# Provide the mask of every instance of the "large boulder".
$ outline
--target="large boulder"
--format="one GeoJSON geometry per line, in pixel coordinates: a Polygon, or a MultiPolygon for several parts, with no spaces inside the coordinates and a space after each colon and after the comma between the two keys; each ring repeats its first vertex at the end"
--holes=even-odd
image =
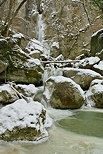
{"type": "Polygon", "coordinates": [[[0,103],[4,104],[8,104],[13,102],[17,100],[18,98],[18,97],[15,91],[11,88],[10,84],[2,84],[4,85],[0,85],[0,103]]]}
{"type": "Polygon", "coordinates": [[[48,122],[46,114],[46,110],[45,109],[41,103],[32,101],[31,99],[29,103],[28,103],[23,99],[19,99],[21,100],[18,100],[12,104],[8,105],[0,110],[0,140],[11,141],[37,141],[43,138],[48,137],[48,134],[46,130],[47,125],[49,126],[50,123],[46,123],[48,122]]]}
{"type": "Polygon", "coordinates": [[[103,77],[98,73],[96,73],[96,72],[89,69],[85,69],[71,68],[64,68],[63,71],[63,76],[70,78],[76,82],[78,84],[85,90],[87,90],[89,87],[92,80],[97,79],[102,79],[103,77]]]}
{"type": "Polygon", "coordinates": [[[0,81],[14,81],[20,83],[25,83],[30,84],[28,83],[40,84],[42,79],[42,75],[43,69],[39,60],[37,59],[32,58],[20,48],[18,41],[19,40],[13,37],[11,37],[9,38],[2,39],[2,41],[0,41],[0,51],[2,55],[2,57],[0,57],[1,60],[7,61],[8,65],[8,67],[5,74],[5,72],[4,72],[0,74],[0,81]]]}
{"type": "Polygon", "coordinates": [[[53,76],[51,77],[47,80],[45,84],[44,99],[46,103],[50,103],[52,107],[62,109],[76,109],[81,107],[85,102],[84,97],[84,93],[82,89],[81,89],[79,85],[78,85],[72,80],[68,78],[61,76],[53,77],[53,76]]]}
{"type": "Polygon", "coordinates": [[[92,106],[94,106],[98,108],[103,108],[103,80],[101,80],[95,79],[97,80],[93,80],[91,84],[89,89],[86,94],[86,98],[89,105],[90,104],[92,106]]]}

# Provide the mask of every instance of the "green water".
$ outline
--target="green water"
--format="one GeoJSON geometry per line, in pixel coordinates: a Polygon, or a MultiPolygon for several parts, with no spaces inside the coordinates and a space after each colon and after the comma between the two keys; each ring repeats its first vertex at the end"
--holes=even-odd
{"type": "Polygon", "coordinates": [[[103,138],[103,113],[97,112],[84,111],[80,111],[78,112],[77,112],[73,115],[65,119],[60,120],[56,122],[56,125],[65,129],[69,131],[75,132],[76,133],[85,135],[98,137],[103,138]]]}

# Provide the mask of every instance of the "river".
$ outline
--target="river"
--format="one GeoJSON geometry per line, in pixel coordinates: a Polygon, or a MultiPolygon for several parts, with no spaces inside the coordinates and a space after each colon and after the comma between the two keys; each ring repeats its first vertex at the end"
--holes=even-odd
{"type": "MultiPolygon", "coordinates": [[[[101,132],[101,128],[103,125],[103,111],[98,109],[95,109],[88,111],[82,111],[82,115],[80,110],[80,113],[79,110],[74,111],[49,109],[48,112],[53,119],[54,119],[54,123],[52,127],[48,130],[49,132],[49,140],[44,143],[37,144],[25,142],[26,143],[14,142],[8,142],[10,143],[5,142],[1,142],[0,145],[0,154],[103,154],[103,140],[102,135],[103,137],[103,132],[101,132]],[[79,123],[80,127],[82,133],[78,133],[79,129],[75,129],[77,130],[77,132],[72,129],[72,127],[69,127],[72,122],[73,121],[70,120],[74,118],[80,121],[81,119],[81,123],[79,123]],[[98,131],[94,133],[98,133],[100,130],[101,135],[100,137],[92,136],[85,133],[85,132],[86,131],[82,132],[82,127],[85,120],[86,124],[85,130],[87,130],[87,133],[91,128],[91,132],[95,130],[97,130],[98,131]],[[94,126],[93,124],[93,120],[95,124],[94,126]],[[97,120],[97,124],[96,126],[96,122],[97,120]],[[62,126],[62,122],[64,122],[63,124],[62,126]],[[96,120],[96,121],[94,120],[95,118],[96,120]],[[67,127],[64,126],[68,125],[67,126],[67,127]],[[81,114],[76,114],[79,113],[81,114]],[[63,119],[65,120],[60,120],[63,119]],[[96,127],[95,129],[93,128],[96,127]],[[86,116],[87,114],[87,118],[86,116]]],[[[79,122],[74,122],[74,127],[78,127],[77,124],[79,122]]]]}

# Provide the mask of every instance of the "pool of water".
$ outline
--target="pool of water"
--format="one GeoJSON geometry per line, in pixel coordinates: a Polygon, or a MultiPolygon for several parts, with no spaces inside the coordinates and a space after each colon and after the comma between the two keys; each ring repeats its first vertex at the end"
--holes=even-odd
{"type": "Polygon", "coordinates": [[[98,137],[103,138],[103,113],[99,112],[83,111],[79,111],[77,112],[73,115],[68,117],[68,118],[63,119],[56,122],[56,125],[65,129],[69,131],[75,132],[76,133],[85,135],[98,137]]]}
{"type": "Polygon", "coordinates": [[[56,118],[60,120],[55,121],[53,126],[48,130],[49,132],[49,138],[47,142],[39,144],[29,143],[16,143],[10,142],[12,143],[2,142],[0,144],[0,154],[103,154],[103,145],[102,132],[101,128],[103,128],[103,122],[102,115],[103,113],[99,113],[95,112],[93,113],[91,112],[85,113],[81,111],[75,112],[72,114],[71,115],[69,111],[69,118],[66,110],[66,116],[64,113],[65,111],[57,111],[53,110],[53,117],[58,117],[56,118]],[[90,131],[95,130],[94,127],[99,128],[101,132],[98,131],[93,134],[98,133],[102,135],[99,137],[94,137],[97,135],[91,135],[84,133],[85,132],[80,133],[84,127],[85,127],[86,132],[90,131]],[[79,129],[77,124],[73,124],[74,126],[72,127],[72,123],[75,123],[74,120],[81,121],[80,123],[79,121],[79,129]],[[59,119],[59,115],[60,114],[62,118],[63,115],[64,120],[59,119]],[[72,130],[74,128],[75,125],[76,129],[72,130]],[[78,132],[79,130],[80,128],[80,132],[78,132]],[[100,127],[97,126],[100,125],[100,127]],[[70,130],[69,128],[70,125],[70,130]],[[85,120],[85,124],[84,122],[85,120]],[[80,126],[81,124],[81,128],[80,126]],[[92,125],[92,129],[91,127],[92,125]]]}

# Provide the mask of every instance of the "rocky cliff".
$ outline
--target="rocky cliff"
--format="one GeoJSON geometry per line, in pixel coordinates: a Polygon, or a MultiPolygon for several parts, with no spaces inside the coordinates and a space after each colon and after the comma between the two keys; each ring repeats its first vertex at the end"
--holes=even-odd
{"type": "MultiPolygon", "coordinates": [[[[14,21],[12,27],[13,28],[18,31],[26,35],[26,36],[38,39],[39,41],[43,43],[43,45],[50,49],[50,55],[56,58],[59,54],[63,54],[64,57],[68,58],[74,58],[82,53],[85,53],[89,48],[90,50],[90,46],[89,44],[91,36],[94,32],[102,28],[102,20],[101,15],[97,8],[90,4],[90,0],[83,1],[81,0],[27,0],[26,4],[22,7],[14,21]]],[[[2,14],[5,19],[5,11],[8,7],[8,3],[6,3],[1,9],[2,9],[0,17],[2,14]]],[[[15,8],[20,2],[21,1],[17,0],[15,8]]],[[[48,53],[49,55],[49,50],[48,53]]]]}

